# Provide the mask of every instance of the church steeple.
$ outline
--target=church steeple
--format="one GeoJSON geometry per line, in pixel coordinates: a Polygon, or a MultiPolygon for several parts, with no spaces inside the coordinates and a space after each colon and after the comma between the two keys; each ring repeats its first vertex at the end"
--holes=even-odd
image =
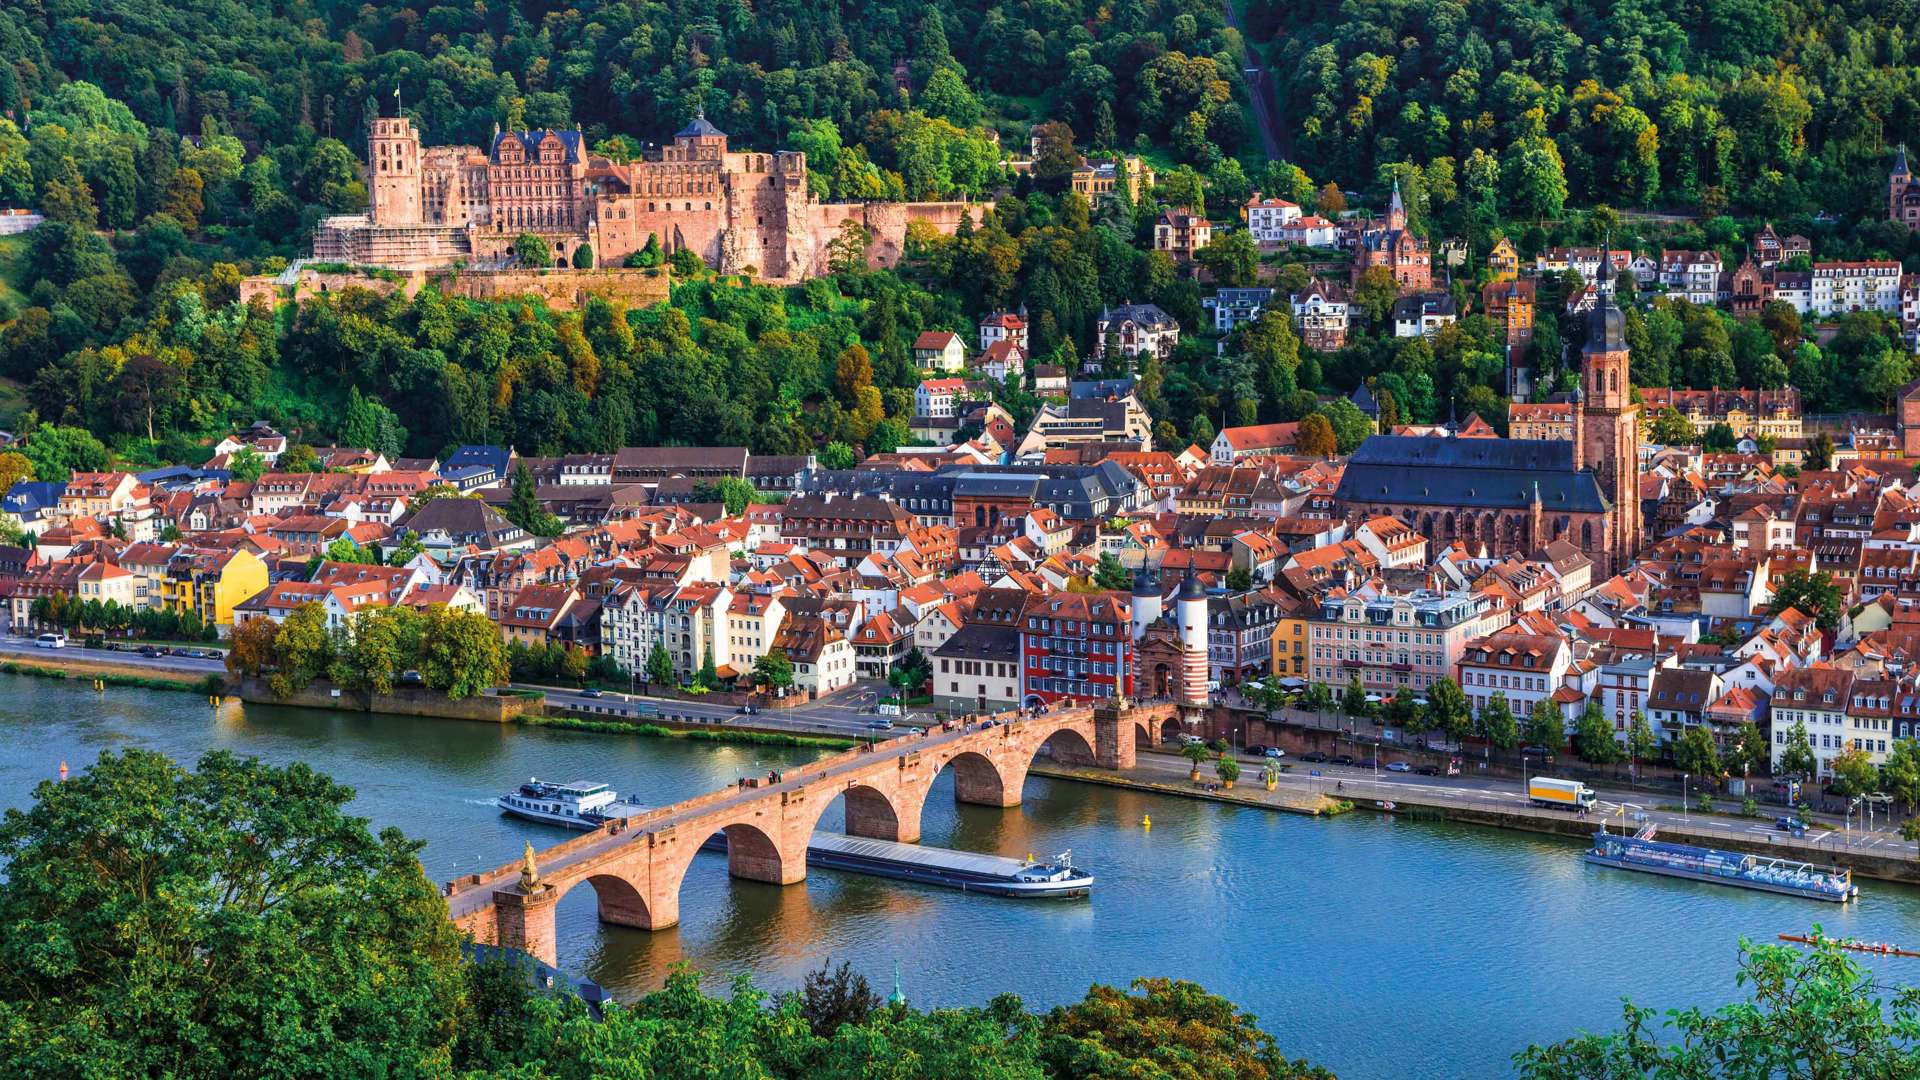
{"type": "Polygon", "coordinates": [[[1609,518],[1589,555],[1604,555],[1606,574],[1617,573],[1637,550],[1642,540],[1638,464],[1638,408],[1631,400],[1630,351],[1626,341],[1624,316],[1610,290],[1604,290],[1589,317],[1587,338],[1582,351],[1581,391],[1576,396],[1576,467],[1591,468],[1610,507],[1609,518]]]}
{"type": "Polygon", "coordinates": [[[1406,226],[1406,213],[1399,183],[1396,175],[1394,182],[1387,215],[1387,229],[1392,230],[1404,230],[1406,226]]]}
{"type": "Polygon", "coordinates": [[[1920,229],[1920,220],[1911,218],[1907,205],[1907,196],[1913,185],[1913,175],[1908,163],[1905,143],[1898,147],[1894,164],[1888,179],[1888,211],[1890,220],[1904,223],[1920,229]]]}

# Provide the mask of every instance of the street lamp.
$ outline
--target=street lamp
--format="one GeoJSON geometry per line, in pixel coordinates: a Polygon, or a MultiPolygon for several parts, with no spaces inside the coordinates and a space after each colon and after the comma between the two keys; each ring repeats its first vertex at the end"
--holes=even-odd
{"type": "Polygon", "coordinates": [[[1528,790],[1528,766],[1530,759],[1528,755],[1522,752],[1521,757],[1523,777],[1523,793],[1528,790]]]}
{"type": "Polygon", "coordinates": [[[1683,820],[1689,819],[1688,810],[1687,786],[1689,775],[1683,772],[1683,795],[1682,802],[1683,820]]]}

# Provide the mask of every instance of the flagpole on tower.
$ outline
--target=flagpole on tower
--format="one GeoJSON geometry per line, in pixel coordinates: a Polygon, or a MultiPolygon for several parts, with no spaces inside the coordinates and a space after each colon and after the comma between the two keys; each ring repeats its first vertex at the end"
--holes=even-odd
{"type": "Polygon", "coordinates": [[[404,117],[404,109],[401,91],[401,86],[396,82],[395,94],[396,102],[396,117],[404,117]]]}

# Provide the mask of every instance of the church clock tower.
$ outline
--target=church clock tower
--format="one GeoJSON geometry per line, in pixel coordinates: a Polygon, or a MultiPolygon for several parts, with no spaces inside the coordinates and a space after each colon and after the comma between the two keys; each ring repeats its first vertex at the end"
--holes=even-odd
{"type": "Polygon", "coordinates": [[[1624,337],[1624,318],[1610,291],[1602,291],[1599,304],[1589,316],[1587,340],[1583,349],[1583,367],[1577,453],[1579,461],[1595,472],[1602,492],[1611,504],[1611,514],[1602,541],[1594,546],[1607,554],[1605,573],[1612,574],[1622,570],[1643,542],[1638,473],[1638,406],[1630,401],[1629,350],[1624,337]]]}

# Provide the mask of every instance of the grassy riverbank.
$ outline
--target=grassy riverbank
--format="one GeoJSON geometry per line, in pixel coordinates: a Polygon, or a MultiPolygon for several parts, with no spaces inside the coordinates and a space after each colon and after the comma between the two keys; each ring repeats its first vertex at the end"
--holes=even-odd
{"type": "Polygon", "coordinates": [[[63,658],[59,663],[16,660],[0,661],[0,673],[35,676],[64,680],[98,680],[107,686],[176,691],[187,691],[208,695],[223,693],[225,686],[224,678],[216,674],[168,673],[152,669],[81,657],[63,658]]]}
{"type": "Polygon", "coordinates": [[[858,745],[857,740],[833,737],[735,728],[683,728],[650,722],[640,723],[542,715],[526,715],[515,722],[525,725],[573,731],[679,739],[687,741],[808,748],[826,750],[844,750],[858,745]]]}

